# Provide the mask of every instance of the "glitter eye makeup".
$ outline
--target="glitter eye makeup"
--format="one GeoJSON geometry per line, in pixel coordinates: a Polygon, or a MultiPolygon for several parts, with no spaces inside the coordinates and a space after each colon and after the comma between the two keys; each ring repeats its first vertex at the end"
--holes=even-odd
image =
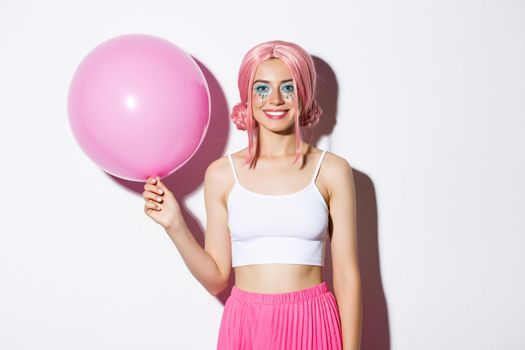
{"type": "MultiPolygon", "coordinates": [[[[262,99],[260,100],[265,100],[273,91],[270,85],[265,81],[256,82],[254,86],[254,93],[258,95],[262,99]]],[[[293,101],[294,93],[295,89],[293,83],[289,81],[283,82],[280,87],[280,91],[284,99],[293,101]]]]}
{"type": "Polygon", "coordinates": [[[267,98],[270,93],[271,93],[272,89],[268,85],[264,84],[258,84],[254,86],[254,92],[263,99],[267,98]]]}
{"type": "Polygon", "coordinates": [[[285,99],[293,99],[293,96],[294,88],[293,84],[287,83],[288,84],[284,84],[281,86],[281,90],[285,99]]]}

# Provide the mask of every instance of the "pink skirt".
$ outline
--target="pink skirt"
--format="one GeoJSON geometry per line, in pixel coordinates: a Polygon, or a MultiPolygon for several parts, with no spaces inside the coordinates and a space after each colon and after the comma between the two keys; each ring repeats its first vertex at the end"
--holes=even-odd
{"type": "Polygon", "coordinates": [[[258,293],[241,290],[234,286],[225,304],[221,321],[217,345],[217,350],[300,350],[304,349],[331,350],[338,350],[342,349],[341,325],[336,299],[329,289],[325,281],[312,287],[296,291],[280,293],[258,293]]]}

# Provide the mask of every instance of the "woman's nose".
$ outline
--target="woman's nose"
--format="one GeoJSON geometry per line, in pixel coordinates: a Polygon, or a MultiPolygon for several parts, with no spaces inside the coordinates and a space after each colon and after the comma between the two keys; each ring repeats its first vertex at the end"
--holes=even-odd
{"type": "Polygon", "coordinates": [[[279,89],[273,89],[270,95],[269,102],[275,105],[279,105],[283,103],[284,102],[279,89]]]}

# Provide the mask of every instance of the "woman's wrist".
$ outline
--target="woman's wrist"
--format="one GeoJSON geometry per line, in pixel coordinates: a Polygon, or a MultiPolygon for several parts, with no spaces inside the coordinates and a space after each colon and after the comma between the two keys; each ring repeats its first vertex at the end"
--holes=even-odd
{"type": "Polygon", "coordinates": [[[171,223],[164,227],[167,233],[171,236],[173,236],[182,231],[186,225],[183,217],[181,216],[177,219],[172,221],[171,223]]]}

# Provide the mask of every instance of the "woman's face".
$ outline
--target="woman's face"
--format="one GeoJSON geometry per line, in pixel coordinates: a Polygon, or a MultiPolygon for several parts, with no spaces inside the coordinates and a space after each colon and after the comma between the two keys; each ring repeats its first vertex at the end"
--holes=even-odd
{"type": "Polygon", "coordinates": [[[298,97],[294,88],[292,74],[286,64],[281,59],[273,58],[265,61],[258,65],[256,70],[252,87],[252,98],[253,114],[260,127],[262,126],[273,131],[281,131],[288,130],[294,123],[294,117],[296,112],[294,109],[294,100],[298,97]]]}

